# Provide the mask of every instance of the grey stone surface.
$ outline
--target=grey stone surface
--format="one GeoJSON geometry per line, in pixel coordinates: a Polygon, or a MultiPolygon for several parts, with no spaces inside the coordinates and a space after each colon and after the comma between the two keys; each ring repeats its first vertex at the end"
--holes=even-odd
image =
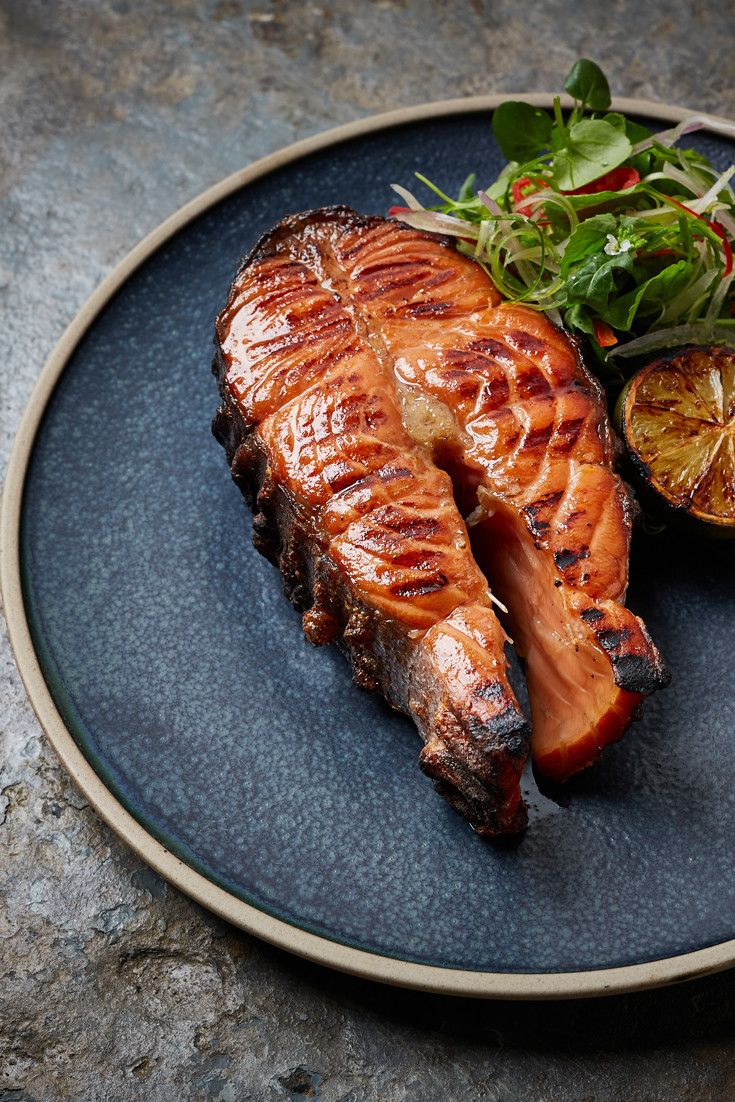
{"type": "MultiPolygon", "coordinates": [[[[475,1003],[383,989],[306,964],[232,930],[177,894],[119,843],[75,791],[39,732],[3,636],[0,652],[0,1102],[209,1099],[231,1102],[312,1097],[329,1102],[432,1102],[445,1099],[665,1102],[735,1099],[735,975],[726,974],[665,991],[590,1003],[532,1005],[475,1003]]],[[[136,240],[198,191],[258,156],[328,126],[395,106],[468,93],[555,88],[576,55],[591,55],[604,64],[617,91],[735,115],[735,18],[730,4],[673,1],[643,5],[634,0],[438,3],[383,0],[373,3],[204,0],[0,0],[0,303],[0,460],[2,468],[26,398],[48,352],[87,295],[136,240]]]]}

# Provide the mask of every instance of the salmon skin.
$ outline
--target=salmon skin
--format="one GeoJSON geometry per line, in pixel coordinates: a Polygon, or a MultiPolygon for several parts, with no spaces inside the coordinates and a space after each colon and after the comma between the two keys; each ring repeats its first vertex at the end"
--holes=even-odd
{"type": "Polygon", "coordinates": [[[569,339],[536,311],[504,303],[480,266],[458,254],[451,243],[385,219],[367,218],[345,208],[328,208],[287,219],[264,238],[243,264],[217,322],[215,363],[223,402],[213,425],[228,454],[234,477],[253,507],[255,545],[281,567],[287,595],[303,613],[305,634],[316,644],[336,640],[350,657],[357,684],[382,691],[391,705],[412,715],[425,741],[419,763],[453,805],[486,837],[519,831],[527,821],[519,781],[528,752],[528,729],[507,679],[503,629],[493,610],[487,579],[508,608],[509,629],[526,666],[533,723],[532,748],[536,770],[559,782],[592,762],[606,744],[620,737],[646,695],[667,682],[663,663],[642,622],[624,607],[633,501],[613,469],[616,448],[599,391],[569,339]]]}
{"type": "Polygon", "coordinates": [[[529,730],[507,678],[504,631],[494,613],[487,582],[473,558],[466,526],[455,502],[451,478],[408,432],[392,361],[351,301],[339,246],[345,232],[359,233],[366,221],[344,208],[289,218],[261,241],[242,266],[216,324],[215,369],[223,401],[214,421],[214,432],[225,447],[234,478],[254,510],[254,545],[280,567],[287,596],[303,614],[304,633],[313,644],[336,641],[351,660],[355,682],[365,689],[380,690],[392,706],[412,715],[425,742],[418,761],[439,790],[482,836],[493,837],[523,830],[527,817],[519,783],[529,750],[529,730]]]}

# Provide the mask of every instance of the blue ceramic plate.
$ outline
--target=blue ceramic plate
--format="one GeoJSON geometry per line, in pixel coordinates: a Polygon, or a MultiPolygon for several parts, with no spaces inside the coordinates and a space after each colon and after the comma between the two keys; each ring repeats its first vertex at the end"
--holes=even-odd
{"type": "MultiPolygon", "coordinates": [[[[73,771],[104,813],[121,804],[136,825],[136,847],[179,884],[251,930],[329,963],[400,982],[488,993],[529,993],[519,977],[530,973],[540,994],[563,994],[562,974],[592,973],[576,991],[609,988],[609,969],[623,969],[618,987],[662,981],[648,963],[676,957],[666,977],[730,963],[735,932],[735,736],[733,732],[734,544],[690,542],[680,537],[635,538],[629,603],[648,623],[673,672],[672,686],[647,703],[643,720],[570,788],[565,807],[543,799],[527,776],[530,826],[518,845],[499,849],[482,841],[438,796],[416,767],[420,742],[412,723],[352,686],[348,667],[335,649],[311,649],[282,593],[279,574],[250,547],[250,522],[209,426],[218,399],[210,370],[213,324],[239,259],[263,232],[291,211],[337,203],[383,214],[391,202],[390,181],[409,181],[417,168],[453,191],[471,165],[490,179],[501,167],[486,112],[455,107],[399,125],[368,123],[357,136],[312,143],[312,153],[287,153],[216,203],[211,195],[143,260],[119,286],[60,364],[28,460],[24,492],[19,502],[22,604],[36,655],[27,657],[16,619],[14,641],[35,704],[49,729],[52,706],[86,762],[73,771]],[[683,956],[717,945],[719,956],[683,956]],[[30,667],[37,659],[45,685],[36,684],[30,667]],[[222,890],[207,897],[206,881],[222,890]]],[[[733,158],[732,143],[711,134],[693,141],[722,168],[733,158]]]]}

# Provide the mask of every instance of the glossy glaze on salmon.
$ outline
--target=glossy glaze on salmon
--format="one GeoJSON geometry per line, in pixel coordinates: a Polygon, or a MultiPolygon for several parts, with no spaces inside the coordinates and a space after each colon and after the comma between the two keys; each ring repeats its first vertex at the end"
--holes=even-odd
{"type": "Polygon", "coordinates": [[[280,566],[288,597],[302,612],[306,637],[317,644],[336,640],[351,659],[355,681],[366,689],[380,689],[392,706],[412,714],[425,740],[419,763],[451,803],[485,836],[517,832],[527,821],[519,782],[528,753],[528,727],[507,680],[503,630],[493,610],[487,584],[472,555],[466,526],[455,504],[451,479],[407,432],[392,363],[349,301],[343,270],[335,252],[346,224],[361,224],[348,212],[320,212],[287,221],[264,239],[239,272],[218,323],[215,365],[223,398],[214,429],[226,449],[234,477],[253,507],[255,545],[280,566]]]}
{"type": "Polygon", "coordinates": [[[420,762],[451,802],[485,835],[517,831],[526,820],[518,783],[528,749],[526,727],[506,678],[503,630],[491,606],[486,575],[510,610],[510,630],[526,665],[534,726],[533,747],[537,768],[558,781],[590,763],[604,745],[621,735],[644,696],[665,681],[663,666],[642,622],[624,607],[632,509],[626,488],[613,472],[614,445],[599,393],[567,338],[535,311],[503,304],[484,271],[445,242],[389,221],[335,208],[287,219],[261,242],[242,267],[218,323],[216,365],[223,401],[214,426],[230,457],[233,475],[254,508],[255,545],[280,565],[289,597],[304,613],[304,632],[316,643],[338,640],[351,659],[358,684],[381,690],[392,705],[413,715],[425,740],[420,762]],[[474,557],[463,518],[470,524],[474,557]]]}
{"type": "Polygon", "coordinates": [[[431,400],[442,427],[431,444],[434,460],[452,473],[468,521],[478,562],[510,611],[510,632],[525,662],[532,714],[532,752],[537,770],[560,782],[594,761],[603,747],[621,736],[647,694],[667,683],[668,675],[642,621],[625,607],[633,504],[627,487],[614,472],[615,446],[599,387],[586,371],[572,342],[537,310],[504,303],[479,264],[459,256],[451,244],[388,220],[371,220],[356,228],[345,225],[336,248],[352,301],[392,360],[401,391],[431,400]]]}

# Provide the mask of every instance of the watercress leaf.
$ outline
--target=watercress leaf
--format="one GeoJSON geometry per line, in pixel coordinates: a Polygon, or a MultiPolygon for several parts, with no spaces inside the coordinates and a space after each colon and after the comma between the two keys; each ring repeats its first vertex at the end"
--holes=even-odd
{"type": "Polygon", "coordinates": [[[509,160],[523,161],[532,159],[549,147],[552,124],[552,120],[548,113],[527,103],[519,101],[506,101],[495,110],[492,120],[492,127],[494,135],[503,155],[509,160]]]}
{"type": "Polygon", "coordinates": [[[580,59],[574,65],[570,71],[564,83],[564,90],[584,105],[595,111],[605,110],[610,106],[611,100],[609,84],[604,74],[597,64],[588,59],[580,59]]]}
{"type": "MultiPolygon", "coordinates": [[[[605,190],[579,194],[568,193],[565,197],[569,204],[578,212],[583,212],[588,209],[600,208],[608,204],[619,204],[621,200],[621,191],[615,191],[605,190]]],[[[644,186],[637,185],[632,189],[625,192],[628,197],[647,194],[644,186]]]]}
{"type": "Polygon", "coordinates": [[[573,267],[589,256],[602,253],[609,233],[615,233],[617,226],[616,218],[611,214],[602,214],[586,219],[577,226],[566,245],[561,261],[560,272],[562,279],[566,279],[573,267]]]}
{"type": "Polygon", "coordinates": [[[631,154],[632,147],[627,137],[613,126],[600,119],[584,119],[568,128],[566,145],[554,154],[554,179],[560,190],[567,191],[583,186],[623,163],[631,154]]]}
{"type": "Polygon", "coordinates": [[[651,137],[652,133],[649,129],[625,117],[625,132],[630,142],[634,145],[651,137]]]}
{"type": "MultiPolygon", "coordinates": [[[[653,154],[649,151],[645,151],[640,154],[632,156],[628,161],[629,165],[637,170],[641,178],[649,174],[653,169],[653,154]]],[[[630,135],[627,135],[632,142],[630,135]]]]}
{"type": "Polygon", "coordinates": [[[677,180],[664,178],[655,180],[651,185],[654,191],[659,193],[677,197],[684,203],[691,200],[692,196],[690,190],[684,186],[677,180]]]}
{"type": "Polygon", "coordinates": [[[609,256],[603,252],[589,257],[573,269],[566,281],[566,290],[569,303],[588,304],[598,316],[605,317],[610,296],[617,291],[615,272],[630,273],[633,267],[633,258],[629,252],[609,256]]]}
{"type": "Polygon", "coordinates": [[[620,297],[608,307],[604,320],[617,329],[624,331],[631,331],[637,314],[658,314],[661,307],[674,298],[690,279],[692,266],[687,260],[679,260],[638,285],[634,290],[620,297]]]}
{"type": "Polygon", "coordinates": [[[651,153],[653,166],[659,172],[667,162],[678,166],[680,149],[674,148],[669,148],[658,143],[654,142],[649,151],[651,153]]]}
{"type": "Polygon", "coordinates": [[[627,134],[626,124],[627,120],[623,115],[617,112],[608,112],[603,116],[603,120],[611,125],[616,129],[627,134]]]}
{"type": "Polygon", "coordinates": [[[684,148],[678,150],[685,160],[694,165],[700,164],[711,169],[712,167],[711,163],[705,155],[694,149],[690,148],[684,148]]]}

